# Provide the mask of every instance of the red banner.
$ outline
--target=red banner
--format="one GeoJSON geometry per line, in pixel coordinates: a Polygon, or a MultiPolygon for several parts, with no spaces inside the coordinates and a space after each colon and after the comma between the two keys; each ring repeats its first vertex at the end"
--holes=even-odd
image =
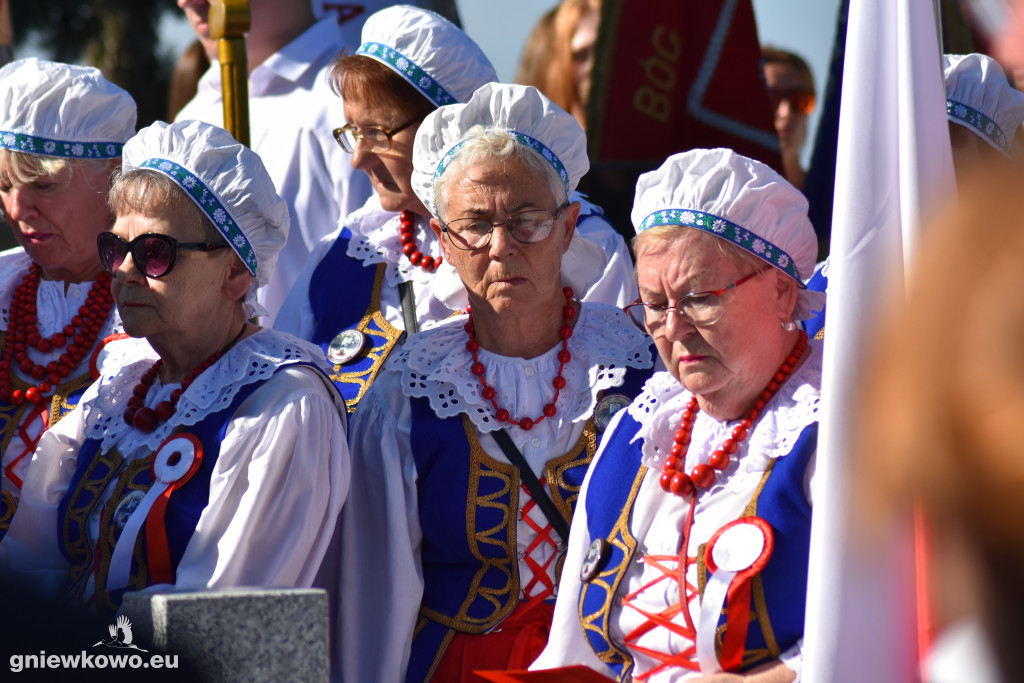
{"type": "Polygon", "coordinates": [[[604,0],[588,117],[591,161],[605,162],[660,162],[671,154],[699,147],[728,147],[780,170],[781,164],[771,105],[762,75],[758,38],[751,0],[630,0],[627,12],[625,0],[604,0]]]}

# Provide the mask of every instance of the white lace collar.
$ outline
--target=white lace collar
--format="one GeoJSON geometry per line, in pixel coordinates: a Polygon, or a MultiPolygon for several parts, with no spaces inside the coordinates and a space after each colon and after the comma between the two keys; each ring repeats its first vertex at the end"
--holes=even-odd
{"type": "MultiPolygon", "coordinates": [[[[412,281],[419,285],[425,285],[431,282],[437,275],[412,264],[403,252],[400,240],[400,214],[385,210],[381,207],[379,197],[373,194],[364,206],[346,217],[342,224],[354,234],[348,245],[347,255],[368,264],[386,263],[385,279],[388,285],[395,286],[401,282],[412,281]]],[[[417,247],[420,252],[431,257],[438,257],[442,255],[439,241],[430,226],[428,217],[413,214],[417,247]]]]}
{"type": "MultiPolygon", "coordinates": [[[[124,456],[144,447],[150,452],[155,451],[164,440],[179,428],[196,424],[208,415],[228,407],[242,388],[269,377],[283,365],[306,360],[327,371],[322,352],[310,343],[276,331],[263,329],[242,340],[224,356],[199,376],[182,395],[173,417],[148,435],[128,425],[123,421],[123,413],[134,388],[143,374],[156,361],[157,356],[148,345],[136,340],[133,347],[120,347],[119,363],[105,363],[98,385],[97,394],[85,407],[85,438],[101,439],[104,453],[116,446],[124,456]]],[[[161,385],[159,378],[151,389],[146,401],[146,405],[154,405],[180,385],[161,385]]]]}
{"type": "MultiPolygon", "coordinates": [[[[599,392],[622,384],[627,367],[647,368],[652,366],[649,339],[637,330],[620,309],[600,303],[582,303],[578,322],[567,346],[573,358],[562,371],[567,387],[560,394],[556,405],[562,422],[577,422],[588,419],[594,410],[599,392]]],[[[403,393],[408,397],[427,397],[434,413],[442,418],[466,413],[480,432],[496,431],[504,426],[495,419],[494,407],[480,395],[481,384],[469,370],[473,360],[466,347],[467,335],[464,329],[467,316],[460,315],[409,338],[391,366],[401,370],[403,393]]],[[[560,344],[540,356],[530,359],[500,356],[480,349],[478,356],[487,369],[487,383],[495,387],[504,400],[502,405],[514,415],[536,415],[553,393],[549,381],[557,374],[560,344]]]]}
{"type": "MultiPolygon", "coordinates": [[[[818,420],[820,394],[823,342],[810,339],[808,357],[772,398],[746,440],[740,443],[739,449],[728,467],[717,475],[716,482],[707,493],[724,488],[734,491],[747,490],[751,478],[760,478],[771,459],[784,456],[790,452],[803,429],[818,420]]],[[[669,372],[658,372],[648,380],[641,394],[628,408],[628,414],[642,425],[634,439],[642,439],[642,463],[660,472],[664,469],[663,462],[674,442],[673,438],[679,427],[682,414],[691,396],[669,372]]],[[[690,471],[696,464],[709,462],[710,454],[725,441],[739,421],[719,422],[701,411],[697,416],[692,433],[692,440],[686,456],[685,471],[690,471]]]]}

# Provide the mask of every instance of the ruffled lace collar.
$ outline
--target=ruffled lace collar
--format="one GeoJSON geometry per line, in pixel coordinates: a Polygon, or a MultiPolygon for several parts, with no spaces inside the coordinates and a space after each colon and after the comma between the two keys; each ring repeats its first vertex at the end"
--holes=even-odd
{"type": "MultiPolygon", "coordinates": [[[[326,371],[325,361],[319,348],[295,337],[271,330],[260,330],[240,342],[212,366],[200,375],[182,395],[173,417],[148,435],[127,425],[122,416],[128,400],[143,373],[151,367],[157,357],[150,347],[135,340],[128,341],[129,347],[115,341],[118,363],[106,362],[98,384],[97,397],[86,405],[85,438],[101,439],[104,453],[116,446],[121,453],[127,455],[144,446],[150,452],[155,451],[164,440],[179,428],[197,424],[208,415],[228,407],[242,388],[270,377],[282,365],[300,362],[309,362],[326,371]]],[[[158,379],[147,397],[147,405],[153,405],[180,385],[162,385],[158,379]]]]}
{"type": "MultiPolygon", "coordinates": [[[[605,304],[584,303],[568,347],[573,359],[565,367],[563,375],[567,383],[556,404],[561,419],[566,422],[577,422],[588,419],[594,410],[599,392],[622,384],[627,367],[646,368],[652,365],[649,339],[635,328],[621,310],[605,304]]],[[[444,418],[466,413],[480,432],[491,432],[507,426],[497,422],[493,406],[480,395],[481,384],[469,370],[473,360],[466,347],[465,314],[445,321],[427,331],[411,336],[398,355],[392,367],[401,368],[403,393],[410,397],[426,397],[435,414],[444,418]]],[[[558,345],[540,356],[530,359],[500,356],[481,349],[477,355],[487,368],[487,382],[498,390],[505,408],[514,415],[535,414],[552,393],[549,383],[558,370],[558,345]]]]}
{"type": "MultiPolygon", "coordinates": [[[[718,473],[715,484],[703,496],[724,488],[735,491],[747,490],[752,481],[760,478],[771,459],[784,456],[790,452],[803,429],[818,420],[822,362],[822,341],[810,340],[808,357],[770,400],[762,415],[725,470],[718,473]]],[[[660,472],[664,470],[663,464],[674,442],[673,438],[680,425],[682,414],[691,396],[668,372],[658,372],[648,381],[640,395],[628,408],[628,414],[642,425],[634,439],[642,439],[642,463],[660,472]]],[[[696,464],[709,462],[710,454],[725,441],[739,421],[720,422],[699,411],[692,432],[692,440],[686,456],[685,470],[690,471],[696,464]]]]}
{"type": "MultiPolygon", "coordinates": [[[[418,285],[425,285],[435,280],[437,274],[413,265],[403,253],[400,238],[400,214],[384,210],[380,205],[379,198],[374,194],[360,210],[351,213],[344,221],[344,225],[354,234],[348,245],[347,255],[368,264],[386,263],[385,279],[388,285],[395,286],[401,282],[413,281],[418,285]]],[[[414,215],[415,233],[419,252],[432,257],[442,256],[439,241],[430,226],[428,217],[414,215]]]]}

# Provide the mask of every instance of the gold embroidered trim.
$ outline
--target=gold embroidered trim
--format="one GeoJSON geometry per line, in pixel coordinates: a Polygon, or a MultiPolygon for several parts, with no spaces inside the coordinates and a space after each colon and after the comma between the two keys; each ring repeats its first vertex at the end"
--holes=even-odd
{"type": "Polygon", "coordinates": [[[85,471],[77,487],[68,499],[65,517],[61,522],[63,544],[72,560],[72,566],[69,574],[72,584],[77,584],[90,570],[93,563],[92,544],[88,542],[88,519],[94,509],[100,502],[100,496],[110,481],[116,476],[123,461],[117,450],[113,449],[108,454],[98,453],[85,471]],[[105,465],[109,471],[102,480],[94,480],[91,475],[99,465],[105,465]],[[92,501],[88,506],[78,507],[77,502],[82,492],[89,492],[92,496],[92,501]],[[80,529],[79,538],[73,545],[70,540],[69,529],[74,525],[80,529]]]}
{"type": "Polygon", "coordinates": [[[0,497],[2,497],[2,507],[7,512],[0,517],[0,529],[4,534],[9,529],[10,523],[17,506],[17,502],[12,493],[6,489],[0,492],[0,497]]]}
{"type": "MultiPolygon", "coordinates": [[[[414,639],[429,619],[449,629],[435,657],[428,679],[433,675],[456,631],[472,634],[485,633],[510,614],[517,605],[520,590],[517,548],[517,519],[520,481],[517,466],[494,459],[482,448],[468,416],[464,414],[461,419],[470,451],[470,467],[466,514],[466,533],[471,551],[481,566],[474,576],[467,596],[456,615],[452,617],[422,606],[414,635],[414,639]],[[493,528],[476,531],[476,513],[479,506],[501,510],[503,520],[493,528]],[[485,618],[471,618],[466,613],[479,597],[494,605],[494,611],[485,618]],[[482,579],[490,570],[496,570],[506,577],[506,584],[496,589],[480,587],[482,579]],[[502,483],[501,489],[487,496],[479,496],[479,481],[484,477],[493,477],[502,483]],[[501,557],[486,558],[480,551],[480,545],[496,545],[504,551],[501,557]],[[502,531],[506,532],[506,542],[499,539],[502,531]],[[501,498],[508,496],[508,504],[502,503],[501,498]]],[[[597,447],[596,430],[591,419],[585,426],[583,433],[569,452],[548,461],[545,466],[546,479],[560,510],[570,521],[578,494],[576,487],[569,487],[563,477],[568,470],[578,466],[588,466],[597,447]],[[576,492],[567,501],[563,499],[557,485],[576,492]],[[584,459],[576,460],[584,453],[584,459]]]]}
{"type": "Polygon", "coordinates": [[[468,633],[482,633],[490,629],[511,612],[517,603],[519,588],[516,527],[515,522],[518,509],[518,473],[514,465],[497,461],[487,454],[480,445],[468,416],[462,415],[463,426],[470,448],[469,489],[466,502],[466,533],[471,552],[480,565],[472,581],[467,597],[454,617],[421,606],[420,614],[447,627],[468,633]],[[493,508],[501,512],[502,522],[490,529],[476,531],[476,513],[478,507],[493,508]],[[470,618],[467,613],[469,608],[479,597],[495,606],[492,614],[484,618],[470,618]],[[493,569],[506,577],[505,584],[498,588],[481,588],[482,577],[493,569]],[[479,496],[479,480],[484,477],[492,477],[501,483],[501,489],[486,496],[479,496]],[[503,555],[493,558],[485,557],[480,550],[480,545],[493,545],[501,549],[503,555]],[[501,540],[500,533],[506,531],[506,540],[501,540]],[[509,498],[507,503],[500,502],[503,497],[509,498]]]}
{"type": "Polygon", "coordinates": [[[388,323],[380,312],[380,295],[385,272],[385,264],[381,263],[377,267],[370,303],[363,317],[355,329],[363,333],[369,338],[378,338],[384,342],[370,348],[365,355],[374,361],[370,368],[355,372],[342,372],[344,365],[334,364],[331,379],[336,382],[360,385],[356,398],[346,400],[346,406],[349,413],[353,413],[357,405],[373,381],[402,334],[402,330],[397,329],[388,323]],[[370,327],[371,321],[376,324],[379,330],[370,327]]]}
{"type": "MultiPolygon", "coordinates": [[[[144,458],[129,462],[120,475],[108,503],[104,507],[101,514],[98,544],[99,563],[95,583],[95,598],[100,610],[116,611],[119,607],[111,601],[106,586],[113,550],[116,544],[113,517],[121,501],[129,494],[134,491],[148,492],[152,485],[152,478],[147,485],[135,483],[135,479],[142,471],[149,471],[155,456],[151,455],[144,458]]],[[[138,567],[138,574],[130,574],[128,590],[140,590],[146,587],[148,578],[148,564],[143,548],[144,533],[140,533],[133,550],[133,557],[138,567]]]]}
{"type": "Polygon", "coordinates": [[[622,551],[622,559],[618,565],[607,568],[596,576],[591,582],[582,584],[578,605],[578,614],[581,626],[584,631],[597,631],[609,646],[609,650],[602,653],[595,653],[602,662],[611,665],[622,663],[623,676],[633,667],[633,659],[627,649],[617,647],[609,632],[610,612],[615,596],[637,547],[637,542],[629,530],[629,521],[635,500],[649,468],[641,466],[633,482],[629,496],[611,533],[608,542],[622,551]],[[586,591],[595,585],[600,586],[605,592],[604,605],[589,617],[582,614],[586,591]],[[600,619],[600,624],[595,623],[600,619]]]}
{"type": "MultiPolygon", "coordinates": [[[[762,579],[759,572],[753,578],[752,584],[753,607],[750,620],[756,619],[768,648],[767,650],[758,649],[744,652],[742,666],[745,667],[761,660],[750,653],[764,653],[764,658],[777,658],[780,653],[771,625],[764,596],[762,579]]],[[[777,459],[772,458],[769,463],[750,499],[738,519],[756,516],[757,502],[777,459]]],[[[707,570],[704,560],[706,543],[699,545],[697,559],[698,589],[702,602],[707,580],[707,570]]],[[[724,624],[719,626],[716,632],[716,653],[720,657],[725,628],[724,624]]],[[[728,606],[722,609],[722,615],[728,615],[728,606]]]]}
{"type": "Polygon", "coordinates": [[[440,664],[447,649],[456,632],[455,630],[449,629],[446,633],[440,645],[433,661],[424,680],[425,682],[430,681],[433,677],[439,664],[440,664]]]}
{"type": "Polygon", "coordinates": [[[548,490],[553,502],[558,510],[567,521],[571,521],[582,486],[571,486],[565,477],[567,471],[580,467],[589,467],[597,448],[597,432],[592,418],[587,421],[580,437],[568,453],[548,461],[545,466],[545,476],[548,490]],[[562,489],[570,492],[569,498],[563,498],[562,489]],[[585,454],[581,459],[580,454],[585,454]]]}

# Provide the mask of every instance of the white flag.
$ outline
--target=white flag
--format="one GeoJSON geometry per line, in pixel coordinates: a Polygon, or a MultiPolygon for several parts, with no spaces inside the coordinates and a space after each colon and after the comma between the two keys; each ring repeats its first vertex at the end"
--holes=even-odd
{"type": "Polygon", "coordinates": [[[814,683],[905,683],[918,679],[912,519],[893,531],[885,546],[867,550],[855,544],[850,529],[852,420],[867,339],[874,335],[886,306],[903,298],[902,275],[906,272],[919,239],[922,220],[955,195],[936,16],[933,0],[851,0],[845,57],[829,271],[828,304],[822,385],[823,397],[815,485],[802,679],[814,683]]]}

